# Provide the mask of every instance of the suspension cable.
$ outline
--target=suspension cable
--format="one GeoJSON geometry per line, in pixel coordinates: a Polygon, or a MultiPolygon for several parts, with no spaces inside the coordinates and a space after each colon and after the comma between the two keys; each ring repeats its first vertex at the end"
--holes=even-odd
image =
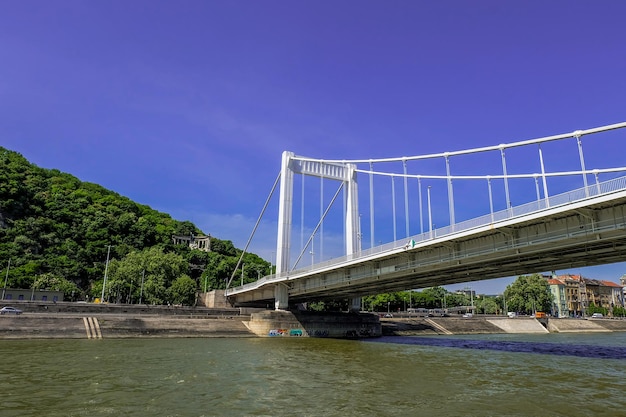
{"type": "Polygon", "coordinates": [[[262,217],[267,208],[273,194],[279,182],[281,176],[280,171],[269,194],[267,198],[260,214],[258,218],[251,234],[245,246],[233,272],[225,288],[228,289],[235,276],[236,272],[240,265],[243,258],[260,223],[262,217]]]}
{"type": "Polygon", "coordinates": [[[295,262],[293,267],[292,267],[291,271],[295,270],[304,253],[304,252],[311,242],[314,236],[317,232],[321,225],[323,221],[337,197],[344,186],[344,182],[341,182],[331,201],[329,203],[326,209],[321,218],[317,224],[295,262]]]}

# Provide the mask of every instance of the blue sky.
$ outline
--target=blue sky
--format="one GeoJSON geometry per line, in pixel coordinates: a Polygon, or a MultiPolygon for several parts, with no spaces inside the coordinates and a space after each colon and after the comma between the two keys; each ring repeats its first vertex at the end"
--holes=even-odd
{"type": "MultiPolygon", "coordinates": [[[[103,186],[179,219],[192,221],[205,232],[243,247],[279,170],[282,151],[326,159],[380,158],[450,151],[528,139],[626,121],[626,28],[623,24],[626,3],[620,0],[590,1],[301,1],[72,1],[0,0],[0,145],[20,153],[41,167],[58,169],[103,186]]],[[[251,250],[270,260],[276,236],[275,218],[264,219],[251,250]]],[[[626,270],[626,265],[619,264],[567,272],[616,281],[626,270]]],[[[511,279],[472,284],[479,292],[500,293],[511,279]]]]}

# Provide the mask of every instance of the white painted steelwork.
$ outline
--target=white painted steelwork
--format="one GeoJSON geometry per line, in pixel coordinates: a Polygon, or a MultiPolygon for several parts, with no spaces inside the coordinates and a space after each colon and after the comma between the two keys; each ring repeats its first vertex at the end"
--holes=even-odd
{"type": "Polygon", "coordinates": [[[522,269],[547,267],[552,270],[559,265],[590,265],[624,260],[626,255],[626,176],[600,182],[597,175],[607,173],[626,173],[626,166],[587,170],[581,142],[582,136],[626,127],[626,122],[566,134],[467,150],[409,157],[357,160],[322,160],[297,156],[289,152],[283,153],[277,251],[277,273],[241,287],[228,289],[227,296],[239,304],[249,304],[270,299],[273,292],[277,308],[286,308],[289,301],[305,301],[309,299],[355,297],[388,291],[506,276],[510,274],[535,272],[522,269]],[[346,256],[289,271],[289,256],[294,173],[341,181],[346,190],[345,218],[346,256]],[[407,234],[409,229],[407,178],[416,178],[418,182],[420,233],[410,237],[409,246],[404,239],[374,247],[373,176],[390,176],[392,180],[399,175],[404,178],[405,212],[407,234]],[[489,214],[457,223],[454,211],[453,181],[486,180],[489,193],[489,214]],[[435,228],[432,221],[430,191],[428,185],[428,228],[424,231],[422,215],[422,179],[446,179],[448,186],[448,203],[450,222],[448,226],[435,228]],[[541,143],[576,138],[581,169],[546,173],[541,143]],[[502,164],[502,173],[494,175],[451,175],[450,157],[490,151],[499,152],[502,164]],[[537,144],[541,173],[513,174],[508,172],[505,149],[537,144]],[[362,250],[356,177],[359,172],[370,177],[370,213],[371,243],[369,249],[362,250]],[[516,206],[512,206],[508,181],[516,178],[528,178],[534,181],[536,200],[516,206]],[[443,157],[446,165],[446,175],[408,174],[405,162],[443,157]],[[553,196],[548,195],[547,178],[582,175],[584,187],[553,196]],[[505,188],[506,210],[494,211],[491,182],[495,179],[502,180],[505,188]],[[402,162],[403,173],[377,172],[373,165],[381,162],[402,162]],[[549,254],[556,247],[564,251],[561,260],[549,254]],[[536,233],[536,238],[520,239],[519,235],[536,233]],[[594,175],[595,184],[588,184],[586,175],[594,175]],[[357,169],[359,163],[369,164],[369,170],[357,169]],[[539,184],[541,176],[544,195],[541,199],[539,184]],[[585,233],[572,232],[574,225],[585,233]],[[596,250],[598,257],[591,256],[596,250]]]}

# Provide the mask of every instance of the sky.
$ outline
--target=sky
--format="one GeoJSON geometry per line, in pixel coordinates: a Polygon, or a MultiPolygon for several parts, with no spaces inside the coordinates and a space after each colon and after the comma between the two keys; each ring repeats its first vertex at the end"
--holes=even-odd
{"type": "MultiPolygon", "coordinates": [[[[331,1],[164,1],[0,0],[0,146],[19,152],[36,166],[70,172],[81,180],[96,183],[175,218],[194,222],[203,232],[244,247],[279,171],[282,151],[324,159],[382,158],[451,151],[535,138],[626,121],[626,28],[623,24],[626,3],[620,0],[586,1],[437,1],[399,0],[391,2],[361,0],[331,1]]],[[[270,261],[275,248],[276,219],[264,217],[249,249],[270,261]]],[[[616,281],[626,272],[624,263],[557,273],[581,273],[586,277],[616,281]]],[[[512,277],[470,284],[479,293],[500,294],[512,277]]],[[[605,155],[620,155],[607,149],[605,155]]]]}

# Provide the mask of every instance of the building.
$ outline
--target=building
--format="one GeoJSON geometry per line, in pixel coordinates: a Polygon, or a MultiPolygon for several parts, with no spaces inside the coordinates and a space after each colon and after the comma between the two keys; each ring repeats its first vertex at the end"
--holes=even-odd
{"type": "Polygon", "coordinates": [[[173,235],[172,240],[174,244],[179,245],[183,244],[188,246],[192,249],[196,249],[208,252],[212,251],[211,250],[211,235],[206,236],[202,235],[196,236],[193,234],[187,235],[173,235]]]}
{"type": "Polygon", "coordinates": [[[583,316],[585,311],[588,306],[584,281],[581,275],[566,274],[556,277],[556,279],[564,283],[565,289],[566,308],[569,316],[574,317],[579,317],[583,316]]]}
{"type": "Polygon", "coordinates": [[[622,300],[626,300],[626,274],[620,278],[620,282],[623,288],[622,295],[622,300]]]}
{"type": "Polygon", "coordinates": [[[611,316],[614,307],[624,307],[624,277],[622,277],[622,285],[610,281],[585,278],[580,275],[566,274],[547,280],[554,298],[553,305],[558,308],[562,304],[561,291],[564,291],[565,304],[566,308],[559,310],[559,317],[561,317],[561,310],[566,316],[575,317],[583,317],[587,309],[590,305],[606,308],[611,316]]]}
{"type": "Polygon", "coordinates": [[[3,295],[2,299],[6,301],[14,300],[15,301],[43,301],[60,302],[64,300],[63,298],[64,294],[62,291],[36,290],[32,289],[17,289],[7,288],[2,290],[3,295]]]}
{"type": "Polygon", "coordinates": [[[587,296],[590,305],[592,304],[600,307],[607,308],[610,313],[615,306],[623,306],[623,287],[616,283],[609,281],[584,278],[587,296]]]}
{"type": "Polygon", "coordinates": [[[555,317],[569,317],[569,312],[567,298],[566,287],[565,282],[560,280],[556,278],[550,278],[546,281],[548,281],[549,287],[553,297],[553,301],[551,310],[551,314],[555,317]]]}

